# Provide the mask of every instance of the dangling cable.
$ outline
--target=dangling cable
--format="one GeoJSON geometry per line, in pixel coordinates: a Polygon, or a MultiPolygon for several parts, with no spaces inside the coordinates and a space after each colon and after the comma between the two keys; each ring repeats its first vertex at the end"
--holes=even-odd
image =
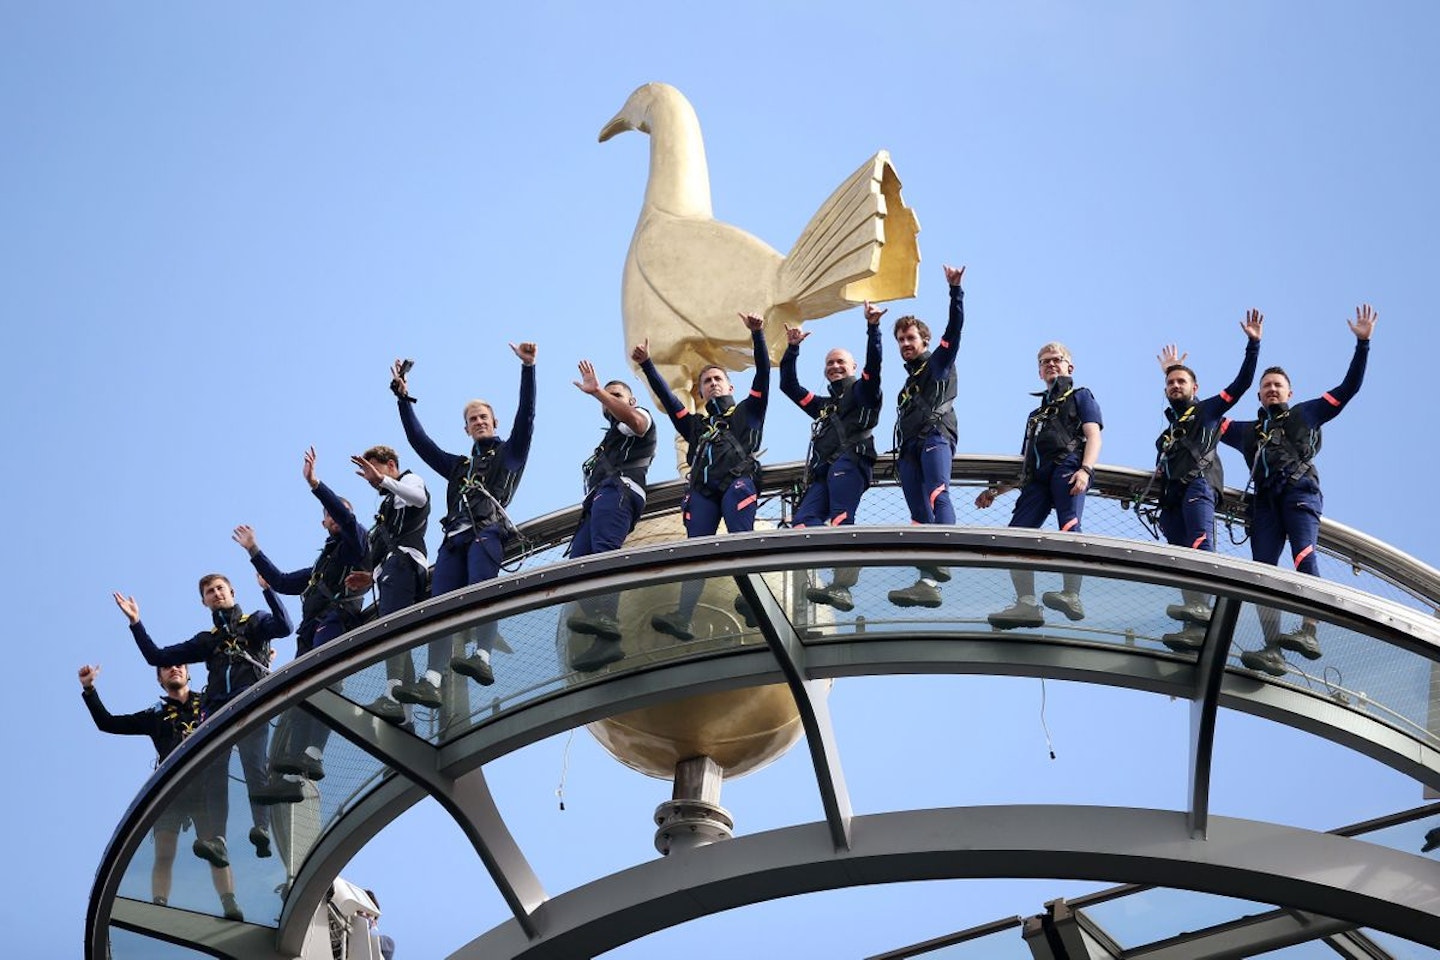
{"type": "Polygon", "coordinates": [[[1042,693],[1040,713],[1040,719],[1045,738],[1049,756],[1052,761],[1056,759],[1056,755],[1051,736],[1046,719],[1047,691],[1045,680],[1042,676],[1040,680],[1042,693]]]}
{"type": "Polygon", "coordinates": [[[565,805],[563,797],[565,782],[568,772],[568,756],[575,729],[573,728],[569,731],[562,756],[562,769],[559,783],[555,792],[558,801],[559,809],[562,813],[565,809],[565,805]]]}

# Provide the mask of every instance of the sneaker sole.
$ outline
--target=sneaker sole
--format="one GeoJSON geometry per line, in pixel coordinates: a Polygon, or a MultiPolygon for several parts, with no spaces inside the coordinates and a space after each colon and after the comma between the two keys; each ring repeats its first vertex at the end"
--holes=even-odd
{"type": "Polygon", "coordinates": [[[1288,642],[1283,638],[1277,640],[1277,645],[1283,650],[1297,654],[1309,660],[1319,660],[1322,656],[1322,652],[1318,645],[1308,645],[1298,642],[1288,642]]]}
{"type": "Polygon", "coordinates": [[[624,650],[617,649],[612,651],[608,651],[589,658],[576,658],[571,665],[573,670],[582,673],[593,673],[610,664],[624,659],[624,650]]]}
{"type": "Polygon", "coordinates": [[[1085,615],[1083,609],[1076,610],[1067,605],[1058,603],[1053,603],[1048,599],[1042,597],[1042,602],[1045,607],[1060,613],[1073,622],[1083,620],[1085,615]]]}
{"type": "Polygon", "coordinates": [[[839,601],[827,594],[819,592],[807,592],[806,597],[813,604],[829,606],[834,608],[842,612],[849,612],[854,609],[854,605],[853,601],[839,601]]]}
{"type": "Polygon", "coordinates": [[[987,617],[987,620],[993,628],[1000,630],[1007,630],[1025,628],[1036,628],[1045,626],[1043,618],[1036,620],[1012,620],[996,619],[992,617],[987,617]]]}
{"type": "Polygon", "coordinates": [[[1183,623],[1188,623],[1200,626],[1208,626],[1211,618],[1211,613],[1208,609],[1202,617],[1177,605],[1167,607],[1166,616],[1183,623]]]}
{"type": "Polygon", "coordinates": [[[932,609],[938,608],[942,606],[942,600],[920,600],[906,596],[898,597],[892,593],[888,598],[892,604],[902,607],[920,607],[932,609]]]}

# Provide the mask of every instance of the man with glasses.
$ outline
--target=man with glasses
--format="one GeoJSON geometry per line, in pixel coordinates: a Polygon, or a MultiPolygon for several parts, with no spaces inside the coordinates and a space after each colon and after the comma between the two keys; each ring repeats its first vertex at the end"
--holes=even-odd
{"type": "MultiPolygon", "coordinates": [[[[1089,389],[1073,385],[1074,362],[1066,345],[1050,341],[1038,353],[1039,375],[1046,385],[1039,407],[1029,414],[1023,445],[1021,475],[1015,483],[993,485],[980,493],[974,503],[982,509],[990,507],[998,496],[1018,487],[1020,491],[1009,527],[1039,528],[1053,510],[1061,531],[1079,533],[1086,494],[1100,453],[1103,424],[1098,404],[1089,389]]],[[[1035,596],[1035,578],[1033,570],[1013,569],[1010,574],[1016,593],[1016,603],[986,618],[998,630],[1044,626],[1044,613],[1035,596]]],[[[1084,609],[1080,597],[1081,575],[1065,573],[1062,590],[1046,592],[1041,598],[1044,606],[1062,613],[1073,622],[1084,618],[1084,609]]]]}

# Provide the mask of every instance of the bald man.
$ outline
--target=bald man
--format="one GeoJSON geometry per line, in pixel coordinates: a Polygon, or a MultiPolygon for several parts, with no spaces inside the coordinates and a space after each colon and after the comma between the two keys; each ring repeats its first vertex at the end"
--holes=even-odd
{"type": "MultiPolygon", "coordinates": [[[[807,459],[805,491],[792,519],[792,527],[853,525],[861,497],[871,482],[876,455],[872,432],[878,420],[883,397],[880,387],[882,348],[879,322],[885,311],[864,303],[866,327],[866,364],[857,379],[857,361],[849,351],[839,347],[829,350],[824,360],[827,395],[818,395],[800,384],[797,373],[800,345],[809,333],[786,325],[788,346],[780,364],[780,389],[812,419],[812,437],[807,459]]],[[[829,586],[808,588],[807,599],[848,612],[854,606],[849,588],[857,582],[858,568],[836,568],[829,586]]]]}

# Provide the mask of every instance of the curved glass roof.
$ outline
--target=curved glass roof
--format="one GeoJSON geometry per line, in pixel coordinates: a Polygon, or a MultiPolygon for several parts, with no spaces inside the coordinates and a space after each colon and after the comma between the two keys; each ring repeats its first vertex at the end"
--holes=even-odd
{"type": "MultiPolygon", "coordinates": [[[[582,890],[549,894],[505,824],[484,780],[485,762],[580,724],[705,693],[777,684],[788,687],[813,762],[831,860],[853,854],[854,822],[821,681],[844,676],[917,673],[993,674],[1068,679],[1162,693],[1193,703],[1186,807],[1169,823],[1176,843],[1193,855],[1222,821],[1208,814],[1215,713],[1222,706],[1286,724],[1347,746],[1440,791],[1440,577],[1430,568],[1328,520],[1322,529],[1323,579],[1153,542],[1128,506],[1144,487],[1144,473],[1101,470],[1081,535],[990,527],[902,527],[903,501],[882,472],[865,501],[866,525],[673,541],[664,531],[681,486],[657,487],[635,539],[650,544],[579,560],[560,560],[576,511],[541,518],[523,527],[532,549],[518,571],[368,624],[280,669],[214,717],[161,767],[127,811],[101,863],[90,905],[87,950],[100,957],[111,928],[132,932],[114,940],[117,957],[141,933],[223,955],[301,955],[306,926],[334,876],[366,841],[417,801],[432,796],[456,819],[515,918],[454,956],[558,956],[588,936],[613,947],[614,931],[596,911],[623,908],[633,937],[676,921],[649,899],[582,890]],[[202,861],[179,857],[169,906],[148,903],[151,846],[142,842],[159,816],[186,803],[186,789],[208,777],[228,780],[233,850],[245,841],[234,829],[248,805],[244,780],[231,771],[233,745],[249,736],[283,742],[301,722],[330,727],[323,780],[305,783],[306,800],[275,809],[275,857],[232,857],[245,923],[222,919],[202,861]],[[370,709],[386,690],[387,663],[423,670],[432,650],[446,659],[492,623],[504,640],[493,686],[482,687],[447,673],[439,709],[414,708],[403,725],[392,725],[370,709]],[[1063,576],[1083,575],[1083,620],[1047,610],[1043,625],[997,630],[986,617],[1013,601],[1012,570],[1034,570],[1041,591],[1058,589],[1063,576]],[[589,643],[565,626],[578,603],[613,595],[624,627],[623,658],[587,673],[573,668],[574,656],[589,643]],[[1292,653],[1271,673],[1247,669],[1240,656],[1261,646],[1261,618],[1279,617],[1284,630],[1314,619],[1322,655],[1313,661],[1292,653]],[[648,615],[669,609],[683,581],[705,582],[693,640],[685,643],[652,629],[648,615]],[[1214,611],[1190,650],[1165,640],[1182,626],[1168,614],[1185,590],[1204,596],[1214,611]],[[948,570],[938,608],[895,606],[888,594],[915,582],[917,565],[948,570]],[[835,567],[856,573],[850,610],[810,603],[805,591],[829,580],[835,567]]],[[[1215,861],[1212,875],[1164,878],[1186,860],[1128,851],[1116,861],[1080,850],[1074,876],[1124,880],[1116,871],[1152,871],[1154,881],[1235,896],[1256,872],[1310,869],[1329,855],[1372,864],[1368,882],[1344,886],[1321,878],[1277,887],[1297,904],[1360,911],[1391,904],[1374,927],[1440,947],[1440,867],[1429,859],[1355,840],[1317,835],[1323,842],[1257,863],[1215,861]]],[[[735,885],[712,909],[785,893],[811,848],[787,835],[776,842],[795,862],[753,875],[736,866],[735,885]]],[[[799,465],[766,471],[764,517],[784,525],[799,465]]],[[[957,488],[1012,474],[1011,458],[958,458],[957,488]]],[[[901,851],[914,877],[982,875],[961,864],[950,874],[901,851]]],[[[911,843],[912,823],[885,820],[896,844],[911,843]]],[[[837,874],[804,890],[869,882],[837,874]]],[[[1304,832],[1279,825],[1273,835],[1282,847],[1304,832]]],[[[962,519],[1004,522],[1003,507],[962,519]]],[[[1227,819],[1221,832],[1246,832],[1227,819]]]]}

